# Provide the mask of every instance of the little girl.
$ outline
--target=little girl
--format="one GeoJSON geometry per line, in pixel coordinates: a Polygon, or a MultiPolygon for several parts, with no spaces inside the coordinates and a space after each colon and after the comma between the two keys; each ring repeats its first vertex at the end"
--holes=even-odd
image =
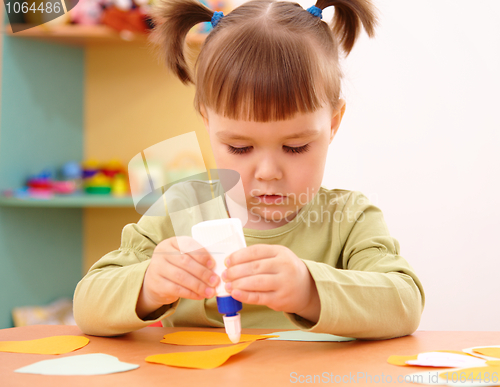
{"type": "Polygon", "coordinates": [[[418,326],[424,303],[422,285],[410,265],[399,254],[399,244],[389,233],[381,211],[359,192],[321,187],[327,151],[340,125],[346,102],[340,98],[339,50],[349,55],[362,26],[373,37],[375,21],[374,8],[368,0],[321,0],[307,10],[295,3],[285,1],[255,0],[245,3],[226,15],[211,10],[196,0],[161,0],[154,12],[155,28],[153,38],[160,44],[167,66],[185,83],[192,82],[196,85],[195,107],[202,117],[209,135],[217,167],[237,171],[242,179],[248,212],[244,233],[248,247],[234,253],[225,260],[227,268],[220,279],[213,271],[215,260],[203,249],[187,253],[181,251],[169,217],[142,217],[138,223],[124,226],[121,247],[99,259],[77,286],[74,299],[75,320],[85,333],[96,335],[117,335],[144,327],[161,320],[164,326],[202,326],[223,327],[222,316],[218,313],[214,295],[216,285],[222,280],[232,297],[242,302],[241,320],[243,328],[297,329],[367,339],[383,339],[411,334],[418,326]],[[185,61],[184,44],[187,32],[198,23],[211,21],[214,28],[206,38],[193,73],[185,61]],[[335,5],[335,15],[331,29],[322,19],[322,9],[335,5]]]}

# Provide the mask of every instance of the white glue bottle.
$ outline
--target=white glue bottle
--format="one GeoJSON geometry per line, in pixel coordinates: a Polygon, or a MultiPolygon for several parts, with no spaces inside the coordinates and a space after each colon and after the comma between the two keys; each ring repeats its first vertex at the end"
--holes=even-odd
{"type": "MultiPolygon", "coordinates": [[[[211,220],[201,222],[192,227],[192,237],[206,249],[212,256],[216,263],[214,271],[220,277],[225,268],[224,260],[230,254],[247,246],[244,238],[242,224],[239,218],[228,218],[226,219],[211,220]]],[[[229,293],[225,290],[225,284],[221,278],[219,284],[216,288],[217,305],[219,313],[224,314],[223,318],[226,332],[233,343],[239,342],[241,331],[241,325],[240,316],[237,312],[242,309],[242,303],[232,298],[229,293]]]]}

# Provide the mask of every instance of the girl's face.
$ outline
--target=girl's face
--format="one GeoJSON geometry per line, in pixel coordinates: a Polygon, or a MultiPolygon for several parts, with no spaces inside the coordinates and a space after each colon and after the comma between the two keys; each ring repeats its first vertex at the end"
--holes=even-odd
{"type": "Polygon", "coordinates": [[[244,227],[254,229],[271,229],[285,224],[294,218],[299,210],[312,199],[319,189],[322,181],[328,147],[336,134],[345,110],[345,101],[340,100],[340,109],[332,113],[329,106],[324,107],[313,113],[297,114],[291,119],[284,121],[267,122],[237,121],[219,115],[210,109],[201,108],[205,125],[208,131],[216,163],[218,169],[232,169],[240,174],[245,192],[248,214],[248,222],[244,227]]]}

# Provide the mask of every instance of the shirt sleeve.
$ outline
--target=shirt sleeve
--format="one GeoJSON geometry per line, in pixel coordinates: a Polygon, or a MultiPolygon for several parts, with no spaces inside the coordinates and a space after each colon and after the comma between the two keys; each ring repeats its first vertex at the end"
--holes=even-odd
{"type": "Polygon", "coordinates": [[[74,296],[74,315],[76,323],[83,332],[90,335],[103,336],[113,336],[122,334],[145,327],[174,313],[179,301],[169,305],[165,305],[149,315],[143,320],[137,316],[136,305],[146,271],[149,265],[154,249],[159,242],[169,236],[153,231],[152,222],[166,221],[166,218],[159,217],[155,218],[144,217],[136,224],[128,224],[123,228],[120,248],[107,254],[92,266],[89,271],[77,285],[74,296]]]}
{"type": "Polygon", "coordinates": [[[338,242],[343,246],[336,265],[328,264],[328,258],[323,263],[303,259],[316,285],[320,300],[321,308],[319,321],[315,324],[295,314],[285,314],[291,321],[303,330],[364,339],[385,339],[403,336],[413,333],[418,328],[425,301],[425,297],[422,285],[412,268],[404,258],[400,256],[400,249],[398,241],[390,235],[381,211],[359,192],[353,192],[344,206],[341,220],[338,225],[338,242]]]}

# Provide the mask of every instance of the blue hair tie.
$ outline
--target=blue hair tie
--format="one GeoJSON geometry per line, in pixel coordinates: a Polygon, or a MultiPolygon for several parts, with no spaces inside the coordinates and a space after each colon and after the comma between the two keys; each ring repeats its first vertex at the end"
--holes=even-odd
{"type": "Polygon", "coordinates": [[[217,27],[216,26],[220,20],[224,16],[223,12],[221,12],[215,11],[211,20],[211,23],[213,27],[217,27]]]}
{"type": "Polygon", "coordinates": [[[322,10],[314,5],[310,7],[306,10],[314,16],[319,17],[321,20],[322,18],[322,10]]]}

